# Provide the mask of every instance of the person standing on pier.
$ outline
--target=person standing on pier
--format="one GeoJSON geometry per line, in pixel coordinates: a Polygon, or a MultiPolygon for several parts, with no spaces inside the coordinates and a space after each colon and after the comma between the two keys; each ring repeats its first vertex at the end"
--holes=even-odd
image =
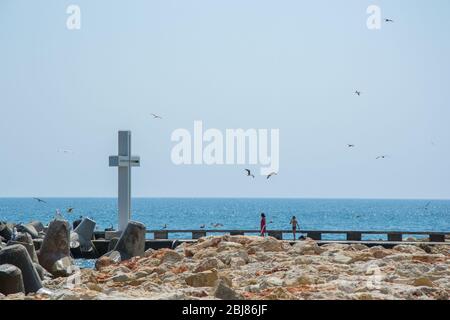
{"type": "Polygon", "coordinates": [[[300,227],[296,218],[296,216],[293,216],[291,219],[290,224],[292,225],[293,239],[296,240],[296,233],[297,227],[300,228],[300,227]]]}
{"type": "Polygon", "coordinates": [[[264,237],[266,233],[266,221],[265,214],[263,213],[261,213],[261,217],[260,230],[261,236],[264,237]]]}

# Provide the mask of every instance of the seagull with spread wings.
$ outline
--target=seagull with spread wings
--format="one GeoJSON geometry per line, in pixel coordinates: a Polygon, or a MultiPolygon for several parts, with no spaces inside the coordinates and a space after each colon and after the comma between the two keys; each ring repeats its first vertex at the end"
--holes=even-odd
{"type": "Polygon", "coordinates": [[[251,170],[247,169],[245,169],[243,170],[247,172],[247,176],[254,178],[256,177],[251,173],[251,170]]]}
{"type": "Polygon", "coordinates": [[[162,117],[153,113],[150,114],[152,115],[154,119],[162,119],[162,117]]]}
{"type": "Polygon", "coordinates": [[[278,175],[278,173],[274,172],[270,173],[268,176],[267,174],[267,179],[269,179],[273,176],[278,175]]]}
{"type": "Polygon", "coordinates": [[[73,153],[73,151],[68,149],[63,149],[59,148],[57,151],[59,152],[57,153],[61,153],[68,154],[73,153]]]}

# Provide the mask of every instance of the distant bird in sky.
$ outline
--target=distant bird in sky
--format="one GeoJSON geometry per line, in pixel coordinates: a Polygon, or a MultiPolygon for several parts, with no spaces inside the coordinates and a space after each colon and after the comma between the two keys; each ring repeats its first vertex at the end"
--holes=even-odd
{"type": "Polygon", "coordinates": [[[388,157],[387,155],[381,155],[375,158],[378,160],[379,159],[384,159],[388,157]]]}
{"type": "Polygon", "coordinates": [[[72,213],[74,209],[73,207],[69,207],[67,210],[67,213],[72,213]]]}
{"type": "Polygon", "coordinates": [[[43,202],[41,203],[46,203],[47,205],[47,202],[39,198],[32,198],[35,200],[39,202],[39,203],[43,202]]]}
{"type": "Polygon", "coordinates": [[[66,154],[73,153],[73,151],[68,149],[63,149],[59,148],[57,151],[60,153],[62,153],[66,154]]]}
{"type": "Polygon", "coordinates": [[[220,223],[211,223],[211,225],[215,228],[221,227],[224,225],[220,223]]]}
{"type": "Polygon", "coordinates": [[[361,92],[357,90],[355,92],[356,95],[360,96],[361,94],[361,92]]]}
{"type": "Polygon", "coordinates": [[[353,144],[347,144],[348,147],[351,148],[355,147],[355,145],[353,144]]]}
{"type": "Polygon", "coordinates": [[[55,215],[55,219],[63,219],[63,217],[60,210],[58,209],[56,209],[55,215]]]}
{"type": "Polygon", "coordinates": [[[395,22],[391,19],[385,19],[385,22],[391,23],[395,22]]]}
{"type": "Polygon", "coordinates": [[[246,173],[247,171],[247,176],[251,176],[252,178],[256,178],[255,177],[251,172],[249,169],[245,169],[246,173]]]}
{"type": "Polygon", "coordinates": [[[150,114],[152,115],[154,119],[162,119],[162,117],[153,113],[150,114]]]}
{"type": "Polygon", "coordinates": [[[267,174],[267,179],[271,178],[273,176],[279,174],[275,172],[270,173],[268,176],[267,174]]]}

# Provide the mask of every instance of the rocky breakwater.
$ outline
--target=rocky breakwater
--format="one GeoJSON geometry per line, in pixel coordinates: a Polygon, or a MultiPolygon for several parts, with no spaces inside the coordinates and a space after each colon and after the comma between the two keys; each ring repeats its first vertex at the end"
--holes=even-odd
{"type": "Polygon", "coordinates": [[[25,296],[25,294],[35,294],[41,292],[45,292],[42,282],[60,276],[69,276],[75,271],[70,253],[69,241],[70,229],[68,221],[56,219],[50,222],[47,232],[44,234],[44,228],[41,223],[35,222],[24,225],[13,225],[4,223],[0,223],[4,240],[8,240],[7,243],[0,241],[0,295],[25,296]],[[33,239],[43,238],[40,250],[36,252],[33,241],[33,239]]]}
{"type": "MultiPolygon", "coordinates": [[[[246,299],[439,299],[449,300],[450,292],[450,259],[449,246],[434,246],[423,244],[419,246],[399,245],[389,250],[379,246],[370,248],[360,244],[345,245],[341,244],[330,244],[319,246],[315,241],[308,239],[293,245],[271,238],[240,236],[205,237],[193,244],[183,244],[175,249],[148,250],[140,256],[119,262],[118,256],[105,256],[98,260],[95,269],[82,269],[75,285],[68,288],[66,278],[47,279],[42,283],[49,290],[36,294],[30,293],[26,299],[225,299],[229,300],[246,299]]],[[[6,299],[23,299],[23,295],[7,295],[6,299]]]]}

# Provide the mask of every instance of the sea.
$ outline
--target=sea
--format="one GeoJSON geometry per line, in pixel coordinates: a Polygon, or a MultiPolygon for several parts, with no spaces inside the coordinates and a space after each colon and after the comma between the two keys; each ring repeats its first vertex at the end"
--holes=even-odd
{"type": "MultiPolygon", "coordinates": [[[[318,199],[220,198],[133,198],[132,203],[132,220],[144,223],[148,229],[161,229],[165,226],[169,229],[199,229],[202,224],[208,229],[214,229],[212,224],[220,223],[222,229],[258,229],[262,211],[266,214],[269,229],[290,229],[290,218],[295,215],[302,229],[315,230],[358,230],[369,231],[373,230],[410,231],[450,231],[450,200],[393,200],[371,199],[318,199]]],[[[96,221],[98,230],[117,226],[117,198],[42,198],[46,203],[36,201],[32,198],[0,198],[0,221],[9,221],[19,223],[24,223],[34,220],[39,220],[45,224],[54,218],[57,210],[69,221],[77,220],[80,216],[90,218],[96,221]],[[66,212],[68,208],[73,208],[71,213],[66,212]]]]}
{"type": "MultiPolygon", "coordinates": [[[[302,230],[408,231],[413,232],[427,231],[450,232],[450,200],[333,199],[310,199],[228,198],[133,198],[132,203],[132,220],[144,223],[149,230],[159,230],[164,228],[181,230],[198,229],[204,224],[206,229],[235,229],[258,230],[260,221],[260,213],[265,212],[268,224],[267,229],[290,230],[290,218],[295,215],[302,230]],[[221,224],[222,226],[214,228],[213,224],[221,224]]],[[[72,222],[80,217],[89,217],[97,222],[96,229],[100,231],[112,227],[117,228],[117,198],[42,198],[45,202],[39,202],[32,198],[0,198],[0,221],[8,221],[18,223],[24,223],[34,220],[38,220],[46,224],[54,218],[58,209],[64,218],[72,222]],[[66,210],[73,208],[71,214],[66,210]]],[[[386,235],[364,235],[363,240],[386,240],[386,235]]],[[[76,261],[82,267],[92,267],[94,261],[76,261]]],[[[324,239],[343,239],[345,235],[330,235],[323,235],[324,239]]],[[[188,238],[192,235],[179,233],[168,236],[172,238],[188,238]]],[[[419,235],[415,238],[424,237],[419,235]]]]}

